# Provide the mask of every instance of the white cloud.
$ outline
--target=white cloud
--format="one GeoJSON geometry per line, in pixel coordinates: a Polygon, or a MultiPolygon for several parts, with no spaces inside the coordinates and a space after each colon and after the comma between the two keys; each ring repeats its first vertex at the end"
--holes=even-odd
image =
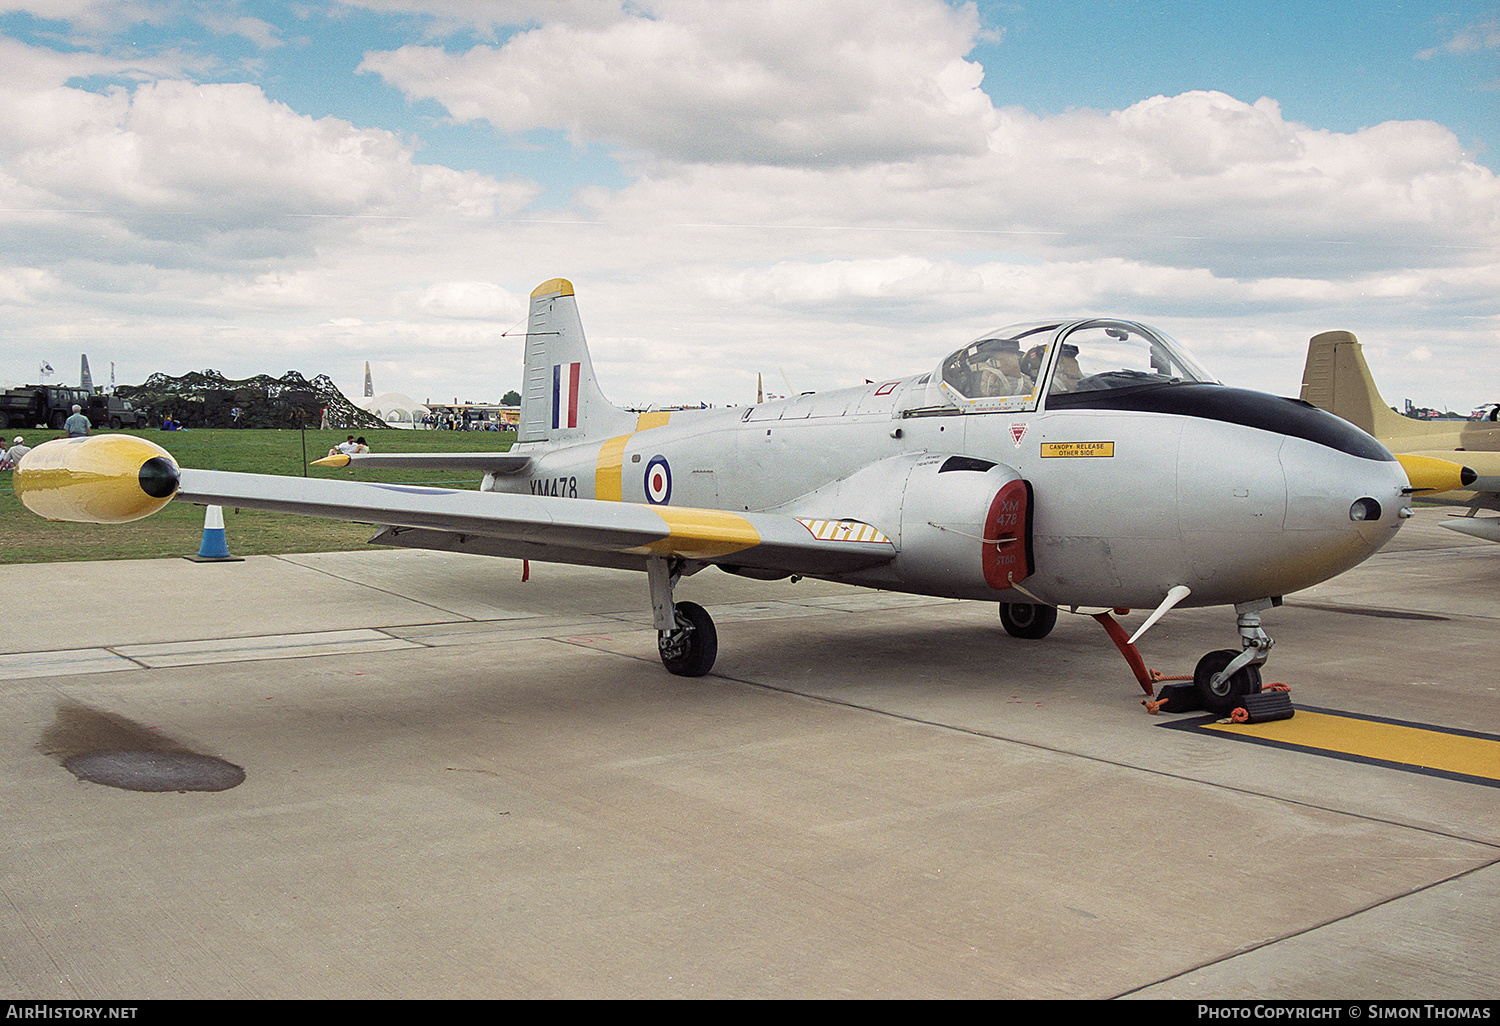
{"type": "Polygon", "coordinates": [[[55,275],[43,269],[24,267],[0,269],[0,308],[13,305],[32,305],[42,300],[46,292],[56,288],[57,282],[55,275]]]}
{"type": "Polygon", "coordinates": [[[465,319],[498,320],[515,320],[526,316],[529,299],[525,296],[518,296],[493,282],[473,281],[447,281],[432,285],[425,290],[417,304],[422,311],[437,317],[465,319]]]}
{"type": "Polygon", "coordinates": [[[436,99],[458,120],[485,120],[503,132],[522,132],[541,127],[566,129],[579,143],[601,142],[690,162],[790,163],[826,166],[906,158],[914,153],[980,152],[991,104],[980,88],[982,70],[964,58],[979,29],[973,8],[951,8],[938,0],[910,0],[874,5],[855,0],[821,0],[813,18],[802,0],[657,0],[601,23],[557,20],[515,34],[500,47],[479,46],[458,54],[437,46],[411,46],[367,55],[360,69],[378,74],[413,97],[436,99]]]}
{"type": "Polygon", "coordinates": [[[269,215],[460,213],[487,214],[513,209],[529,199],[533,185],[504,185],[478,175],[413,162],[411,151],[391,131],[356,128],[343,120],[302,116],[248,84],[199,85],[181,81],[157,81],[127,91],[117,87],[103,94],[59,88],[1,114],[7,122],[32,114],[31,129],[0,143],[10,175],[22,186],[57,202],[99,208],[124,216],[140,212],[158,212],[220,224],[269,215]]]}
{"type": "Polygon", "coordinates": [[[367,55],[364,68],[461,118],[512,132],[555,130],[614,148],[624,184],[587,184],[551,224],[531,223],[539,186],[419,162],[412,141],[392,131],[306,115],[248,84],[198,85],[170,57],[137,54],[129,65],[91,53],[61,54],[0,39],[0,301],[23,339],[47,343],[54,366],[72,365],[77,348],[107,346],[128,369],[330,372],[357,388],[365,359],[385,361],[382,388],[478,396],[519,386],[520,341],[500,335],[517,324],[532,285],[558,275],[574,278],[605,391],[621,402],[747,401],[756,372],[785,368],[802,389],[930,368],[949,349],[999,324],[1058,314],[1120,313],[1158,323],[1193,344],[1225,380],[1294,392],[1307,336],[1332,326],[1359,330],[1373,356],[1393,345],[1409,381],[1450,388],[1443,369],[1499,363],[1500,185],[1441,124],[1395,121],[1344,134],[1289,121],[1273,98],[1246,101],[1212,91],[1148,97],[1120,111],[1074,110],[1052,117],[990,104],[969,53],[980,30],[972,11],[931,0],[826,3],[812,20],[800,4],[719,2],[470,4],[368,0],[360,6],[497,29],[533,16],[537,24],[467,51],[418,45],[367,55]],[[87,75],[143,84],[98,93],[67,85],[87,75]],[[1433,358],[1420,367],[1403,356],[1421,345],[1433,358]]]}
{"type": "Polygon", "coordinates": [[[1441,47],[1421,51],[1416,55],[1419,59],[1428,60],[1444,52],[1462,55],[1492,49],[1500,48],[1500,19],[1495,19],[1465,27],[1454,35],[1441,47]]]}

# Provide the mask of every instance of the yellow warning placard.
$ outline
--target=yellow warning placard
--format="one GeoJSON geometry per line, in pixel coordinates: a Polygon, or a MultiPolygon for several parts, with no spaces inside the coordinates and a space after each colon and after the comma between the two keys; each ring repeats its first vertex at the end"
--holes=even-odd
{"type": "Polygon", "coordinates": [[[1046,458],[1105,458],[1114,456],[1114,441],[1092,441],[1090,442],[1041,442],[1041,457],[1046,458]]]}

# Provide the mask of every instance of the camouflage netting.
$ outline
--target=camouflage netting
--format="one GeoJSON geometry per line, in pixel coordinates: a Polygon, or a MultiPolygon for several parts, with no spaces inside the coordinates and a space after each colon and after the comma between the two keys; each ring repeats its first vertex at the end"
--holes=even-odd
{"type": "Polygon", "coordinates": [[[187,427],[236,427],[231,411],[238,407],[242,412],[236,426],[251,428],[285,428],[305,426],[316,429],[325,421],[330,428],[376,430],[387,426],[378,418],[354,406],[325,374],[309,381],[293,370],[276,379],[262,374],[245,380],[230,380],[212,369],[176,377],[155,373],[139,386],[118,386],[115,394],[146,410],[157,423],[169,415],[187,427]]]}

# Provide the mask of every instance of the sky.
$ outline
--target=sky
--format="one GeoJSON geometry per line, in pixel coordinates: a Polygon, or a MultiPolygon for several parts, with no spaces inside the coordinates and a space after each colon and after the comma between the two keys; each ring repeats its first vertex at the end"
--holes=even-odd
{"type": "Polygon", "coordinates": [[[752,403],[758,374],[772,392],[821,390],[932,370],[947,353],[997,326],[1052,317],[1123,316],[1166,329],[1227,384],[1296,396],[1309,336],[1336,327],[1356,332],[1387,401],[1468,412],[1500,390],[1500,0],[1247,3],[887,0],[225,0],[0,0],[0,384],[76,380],[85,353],[97,382],[139,383],[152,373],[324,374],[358,397],[368,361],[376,388],[434,401],[494,401],[521,384],[522,335],[530,290],[552,277],[572,280],[602,389],[619,406],[752,403]]]}

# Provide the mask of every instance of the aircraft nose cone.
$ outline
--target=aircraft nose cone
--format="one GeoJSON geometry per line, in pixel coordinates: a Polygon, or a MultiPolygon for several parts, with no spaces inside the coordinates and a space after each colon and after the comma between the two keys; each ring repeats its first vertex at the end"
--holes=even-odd
{"type": "Polygon", "coordinates": [[[1286,531],[1290,549],[1299,551],[1295,561],[1288,564],[1293,576],[1304,579],[1299,588],[1333,577],[1364,561],[1392,539],[1403,521],[1402,512],[1406,504],[1407,473],[1397,461],[1365,458],[1298,439],[1290,439],[1279,454],[1287,484],[1286,531]]]}

